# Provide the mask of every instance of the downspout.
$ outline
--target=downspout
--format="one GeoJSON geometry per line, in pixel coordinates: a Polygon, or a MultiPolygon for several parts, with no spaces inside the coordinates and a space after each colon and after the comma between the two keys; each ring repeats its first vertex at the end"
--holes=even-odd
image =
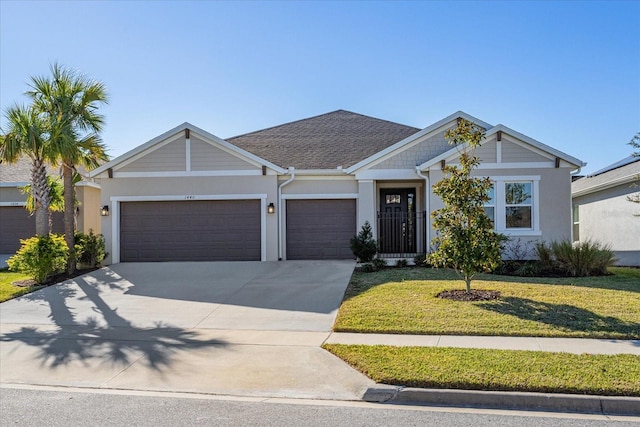
{"type": "Polygon", "coordinates": [[[415,169],[417,175],[425,180],[425,217],[425,228],[426,226],[425,235],[426,240],[425,245],[425,253],[429,253],[429,247],[431,239],[430,236],[430,196],[429,198],[430,181],[429,176],[425,176],[420,170],[419,166],[416,166],[415,169]]]}
{"type": "Polygon", "coordinates": [[[282,226],[282,188],[292,182],[295,178],[295,167],[289,167],[287,173],[291,175],[291,178],[284,182],[279,185],[277,191],[278,204],[277,217],[278,224],[277,228],[278,236],[278,260],[281,261],[283,257],[282,226]]]}

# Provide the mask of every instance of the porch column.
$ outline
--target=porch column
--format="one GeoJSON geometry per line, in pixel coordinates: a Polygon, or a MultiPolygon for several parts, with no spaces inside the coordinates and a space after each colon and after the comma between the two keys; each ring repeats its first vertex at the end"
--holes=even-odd
{"type": "Polygon", "coordinates": [[[357,221],[358,233],[363,225],[366,221],[369,221],[375,239],[377,239],[377,228],[376,189],[375,180],[358,180],[357,218],[357,221]]]}

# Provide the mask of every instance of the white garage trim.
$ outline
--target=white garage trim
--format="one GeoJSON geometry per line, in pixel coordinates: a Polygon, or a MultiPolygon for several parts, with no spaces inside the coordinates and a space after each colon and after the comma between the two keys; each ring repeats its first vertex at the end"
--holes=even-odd
{"type": "Polygon", "coordinates": [[[281,198],[285,200],[293,200],[316,199],[358,199],[358,193],[336,193],[334,194],[282,194],[281,198]]]}
{"type": "Polygon", "coordinates": [[[13,207],[17,206],[18,207],[22,207],[26,206],[26,202],[22,201],[23,202],[14,201],[16,202],[0,202],[0,207],[5,206],[13,207]]]}
{"type": "Polygon", "coordinates": [[[110,197],[112,216],[112,230],[111,234],[112,238],[111,246],[112,258],[112,263],[120,263],[120,203],[125,202],[156,201],[182,201],[207,200],[211,201],[222,200],[261,200],[261,261],[266,261],[267,245],[266,238],[267,234],[266,225],[266,206],[267,194],[228,194],[224,195],[167,195],[145,196],[114,196],[110,197]]]}

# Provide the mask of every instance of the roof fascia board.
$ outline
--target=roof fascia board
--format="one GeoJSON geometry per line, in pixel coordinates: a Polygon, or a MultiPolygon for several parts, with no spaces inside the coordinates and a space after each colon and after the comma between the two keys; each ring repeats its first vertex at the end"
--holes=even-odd
{"type": "Polygon", "coordinates": [[[375,166],[375,164],[379,163],[394,155],[398,150],[409,147],[412,142],[417,142],[424,137],[437,132],[459,118],[463,118],[487,129],[492,128],[492,125],[478,119],[462,111],[458,111],[421,130],[410,136],[365,159],[346,169],[347,173],[351,174],[363,168],[375,166]]]}

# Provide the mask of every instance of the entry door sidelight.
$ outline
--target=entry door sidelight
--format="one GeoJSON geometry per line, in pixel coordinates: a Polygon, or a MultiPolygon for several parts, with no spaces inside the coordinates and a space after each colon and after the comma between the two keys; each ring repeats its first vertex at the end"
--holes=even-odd
{"type": "Polygon", "coordinates": [[[408,254],[416,252],[416,194],[415,189],[382,189],[380,192],[380,211],[378,215],[380,252],[387,254],[408,254]]]}

